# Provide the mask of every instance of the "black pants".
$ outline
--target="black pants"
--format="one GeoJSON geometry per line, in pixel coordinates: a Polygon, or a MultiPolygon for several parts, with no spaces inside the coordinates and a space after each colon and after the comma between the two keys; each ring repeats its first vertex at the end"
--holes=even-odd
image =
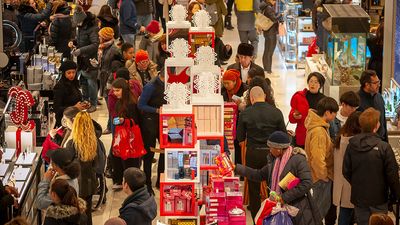
{"type": "MultiPolygon", "coordinates": [[[[269,153],[269,149],[265,148],[259,148],[248,146],[246,152],[246,166],[247,166],[254,169],[260,169],[266,165],[268,161],[267,157],[269,153]]],[[[249,200],[250,209],[252,218],[254,219],[261,205],[260,188],[260,182],[256,182],[248,180],[249,200]]]]}
{"type": "Polygon", "coordinates": [[[263,57],[262,59],[263,63],[264,70],[270,73],[272,72],[272,60],[277,41],[277,36],[275,35],[264,35],[265,41],[263,57]]]}
{"type": "Polygon", "coordinates": [[[162,25],[164,32],[168,32],[166,30],[166,21],[164,17],[163,16],[163,5],[158,2],[160,1],[156,0],[155,3],[155,12],[156,10],[155,16],[155,20],[160,21],[162,25]]]}
{"type": "Polygon", "coordinates": [[[120,157],[116,157],[111,154],[112,170],[112,179],[114,184],[122,184],[123,177],[123,173],[125,169],[132,167],[140,168],[140,158],[131,158],[124,160],[123,161],[120,157]]]}
{"type": "Polygon", "coordinates": [[[85,224],[90,225],[94,224],[92,222],[92,196],[94,195],[91,195],[87,196],[82,196],[80,197],[86,201],[86,208],[85,213],[87,217],[87,223],[85,224]]]}
{"type": "MultiPolygon", "coordinates": [[[[159,118],[157,114],[153,115],[147,115],[143,116],[143,120],[141,122],[141,129],[145,150],[146,148],[147,154],[143,158],[144,170],[146,177],[146,184],[148,188],[152,187],[151,177],[152,173],[151,168],[152,164],[152,160],[154,157],[155,152],[151,152],[151,147],[156,147],[156,140],[159,139],[159,118]]],[[[164,158],[164,154],[160,154],[160,157],[158,161],[157,178],[156,187],[159,187],[160,178],[160,174],[164,172],[165,165],[164,158]]]]}
{"type": "Polygon", "coordinates": [[[234,2],[234,0],[228,0],[227,3],[227,16],[231,16],[232,14],[232,10],[234,2]]]}
{"type": "Polygon", "coordinates": [[[333,203],[333,181],[332,183],[332,194],[331,196],[332,200],[331,201],[331,205],[325,217],[325,225],[334,225],[336,224],[337,214],[337,208],[333,203]]]}

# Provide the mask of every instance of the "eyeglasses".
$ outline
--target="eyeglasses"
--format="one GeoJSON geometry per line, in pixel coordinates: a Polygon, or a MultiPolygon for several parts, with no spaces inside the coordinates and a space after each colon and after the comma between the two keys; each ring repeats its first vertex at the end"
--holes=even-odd
{"type": "Polygon", "coordinates": [[[372,84],[376,84],[374,85],[379,84],[380,84],[381,81],[379,79],[378,81],[370,82],[372,84]]]}
{"type": "Polygon", "coordinates": [[[137,62],[137,64],[146,65],[149,63],[149,60],[144,60],[137,62]]]}

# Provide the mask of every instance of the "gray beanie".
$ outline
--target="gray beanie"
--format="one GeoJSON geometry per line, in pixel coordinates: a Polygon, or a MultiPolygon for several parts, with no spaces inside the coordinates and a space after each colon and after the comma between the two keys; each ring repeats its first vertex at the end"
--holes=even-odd
{"type": "Polygon", "coordinates": [[[86,14],[81,6],[76,6],[73,16],[73,20],[76,24],[80,24],[84,21],[87,16],[87,14],[86,14]]]}
{"type": "Polygon", "coordinates": [[[272,148],[285,149],[289,147],[290,145],[290,141],[289,136],[287,133],[280,131],[275,131],[270,135],[267,143],[268,147],[272,148]]]}

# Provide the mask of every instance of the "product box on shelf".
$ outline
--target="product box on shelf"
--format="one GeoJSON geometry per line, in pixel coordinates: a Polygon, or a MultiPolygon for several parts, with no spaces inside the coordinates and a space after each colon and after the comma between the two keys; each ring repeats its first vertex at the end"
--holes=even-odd
{"type": "Polygon", "coordinates": [[[198,135],[198,139],[200,143],[200,167],[202,170],[211,169],[216,169],[218,168],[215,162],[215,158],[222,152],[223,152],[224,146],[224,142],[223,137],[199,137],[198,135]]]}
{"type": "Polygon", "coordinates": [[[197,135],[200,137],[204,137],[223,136],[224,129],[223,118],[223,101],[222,104],[206,105],[207,104],[201,105],[193,104],[193,110],[197,127],[197,135]]]}
{"type": "Polygon", "coordinates": [[[166,106],[164,105],[161,111],[160,116],[160,148],[193,148],[196,143],[196,129],[195,125],[194,114],[190,112],[192,111],[180,113],[169,113],[165,111],[166,106]]]}
{"type": "Polygon", "coordinates": [[[20,140],[21,144],[21,150],[24,150],[28,148],[34,148],[36,145],[36,134],[35,129],[29,132],[25,131],[17,132],[17,127],[13,126],[8,126],[5,132],[5,142],[7,143],[7,147],[16,149],[17,145],[17,140],[20,140]]]}
{"type": "Polygon", "coordinates": [[[165,180],[175,182],[194,182],[198,183],[200,179],[200,168],[199,153],[198,144],[195,148],[189,149],[190,148],[184,149],[175,149],[165,148],[165,180]]]}

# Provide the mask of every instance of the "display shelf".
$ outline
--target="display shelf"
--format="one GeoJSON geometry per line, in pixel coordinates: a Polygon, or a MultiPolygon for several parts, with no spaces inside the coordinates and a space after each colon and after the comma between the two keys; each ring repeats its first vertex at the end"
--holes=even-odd
{"type": "Polygon", "coordinates": [[[217,136],[213,137],[198,137],[199,142],[200,146],[200,169],[203,170],[213,170],[218,169],[218,168],[215,162],[215,158],[224,151],[224,137],[222,136],[217,136]]]}
{"type": "Polygon", "coordinates": [[[188,42],[190,47],[190,52],[189,57],[194,57],[196,52],[199,47],[204,46],[209,46],[213,48],[214,50],[215,44],[215,33],[213,28],[211,27],[202,28],[196,27],[191,27],[189,30],[188,38],[188,42]]]}

